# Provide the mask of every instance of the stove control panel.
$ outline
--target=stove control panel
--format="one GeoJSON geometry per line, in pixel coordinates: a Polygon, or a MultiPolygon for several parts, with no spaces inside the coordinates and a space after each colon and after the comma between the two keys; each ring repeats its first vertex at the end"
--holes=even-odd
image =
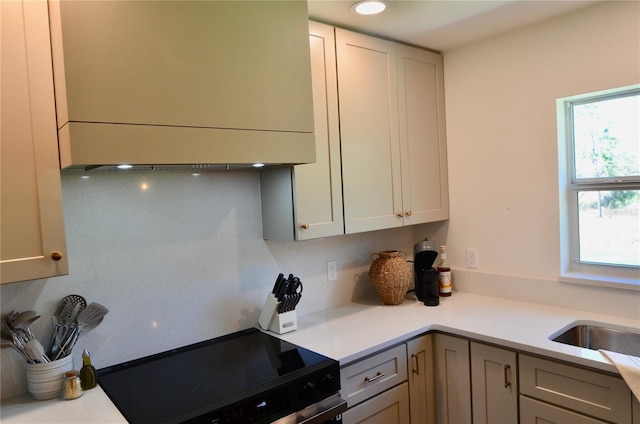
{"type": "Polygon", "coordinates": [[[307,374],[276,388],[237,402],[227,408],[204,414],[187,422],[191,424],[234,424],[241,423],[262,424],[270,423],[280,418],[301,410],[321,401],[339,392],[340,384],[339,365],[335,364],[314,373],[307,374]]]}
{"type": "Polygon", "coordinates": [[[299,389],[297,394],[299,398],[297,403],[301,404],[315,403],[336,393],[340,390],[339,368],[336,366],[336,371],[331,370],[318,373],[312,375],[298,385],[299,389]]]}

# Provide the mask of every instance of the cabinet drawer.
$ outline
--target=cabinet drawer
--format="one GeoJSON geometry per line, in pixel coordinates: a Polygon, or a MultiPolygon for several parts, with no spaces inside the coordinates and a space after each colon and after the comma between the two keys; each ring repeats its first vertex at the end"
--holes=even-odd
{"type": "Polygon", "coordinates": [[[559,363],[525,355],[520,355],[520,383],[521,393],[532,397],[615,423],[631,423],[631,393],[624,381],[620,378],[559,363]]]}
{"type": "Polygon", "coordinates": [[[349,408],[350,407],[402,382],[407,380],[407,364],[406,345],[401,345],[344,367],[341,371],[341,376],[342,398],[347,400],[349,408]]]}
{"type": "Polygon", "coordinates": [[[520,399],[520,424],[536,424],[542,422],[552,424],[562,424],[566,423],[579,424],[603,424],[606,422],[595,419],[536,400],[521,396],[520,399]]]}
{"type": "Polygon", "coordinates": [[[410,419],[409,406],[408,384],[404,383],[387,391],[352,408],[342,414],[343,424],[373,424],[377,423],[392,424],[408,424],[410,419]]]}

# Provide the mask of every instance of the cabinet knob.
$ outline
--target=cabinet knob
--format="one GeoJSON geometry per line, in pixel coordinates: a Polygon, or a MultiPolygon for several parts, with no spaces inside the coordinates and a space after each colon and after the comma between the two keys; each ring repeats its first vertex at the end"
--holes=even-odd
{"type": "Polygon", "coordinates": [[[304,223],[300,225],[300,228],[303,229],[309,229],[309,225],[308,223],[304,223]]]}
{"type": "Polygon", "coordinates": [[[52,260],[56,261],[60,261],[62,258],[63,257],[61,252],[57,251],[53,251],[51,255],[52,260]]]}
{"type": "Polygon", "coordinates": [[[403,216],[403,213],[401,212],[397,213],[396,212],[396,216],[400,218],[404,217],[403,216]]]}
{"type": "Polygon", "coordinates": [[[406,212],[405,215],[409,217],[412,216],[412,210],[411,212],[410,210],[406,212]]]}

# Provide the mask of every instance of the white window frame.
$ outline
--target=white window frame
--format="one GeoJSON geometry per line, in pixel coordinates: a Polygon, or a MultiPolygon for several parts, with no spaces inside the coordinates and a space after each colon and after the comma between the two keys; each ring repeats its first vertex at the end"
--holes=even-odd
{"type": "Polygon", "coordinates": [[[579,259],[578,212],[577,200],[578,192],[590,189],[607,190],[632,189],[640,189],[640,178],[634,177],[628,177],[613,179],[582,179],[578,182],[573,180],[574,155],[572,127],[572,110],[571,105],[593,101],[600,99],[621,97],[633,93],[640,93],[640,84],[614,89],[557,99],[559,179],[560,233],[560,261],[561,265],[559,281],[573,283],[640,291],[640,268],[602,264],[581,263],[579,259]]]}

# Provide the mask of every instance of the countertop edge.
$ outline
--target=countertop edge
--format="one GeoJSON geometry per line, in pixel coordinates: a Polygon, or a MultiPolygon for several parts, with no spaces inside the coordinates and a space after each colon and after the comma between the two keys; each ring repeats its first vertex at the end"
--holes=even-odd
{"type": "Polygon", "coordinates": [[[298,328],[293,332],[275,335],[283,339],[337,360],[343,366],[424,334],[438,332],[445,333],[514,350],[521,353],[539,356],[605,372],[620,376],[617,369],[600,352],[552,341],[552,336],[577,323],[601,323],[640,331],[640,318],[634,319],[593,313],[467,293],[456,293],[451,298],[442,299],[439,307],[426,307],[416,300],[414,293],[409,293],[403,304],[394,306],[371,303],[354,303],[304,316],[299,319],[298,328]],[[375,326],[376,331],[370,333],[369,340],[363,340],[361,334],[365,325],[375,326]],[[505,320],[513,317],[513,322],[505,320]]]}

